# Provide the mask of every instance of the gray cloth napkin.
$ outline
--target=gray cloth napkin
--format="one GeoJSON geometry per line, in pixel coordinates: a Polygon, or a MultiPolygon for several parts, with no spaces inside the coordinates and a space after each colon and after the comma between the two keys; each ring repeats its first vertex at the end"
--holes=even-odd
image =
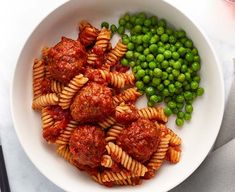
{"type": "MultiPolygon", "coordinates": [[[[181,184],[169,192],[235,192],[235,146],[235,78],[233,78],[229,97],[226,104],[223,120],[220,131],[214,146],[213,151],[193,174],[186,180],[181,184]]],[[[235,59],[234,61],[234,67],[235,65],[235,59]]]]}

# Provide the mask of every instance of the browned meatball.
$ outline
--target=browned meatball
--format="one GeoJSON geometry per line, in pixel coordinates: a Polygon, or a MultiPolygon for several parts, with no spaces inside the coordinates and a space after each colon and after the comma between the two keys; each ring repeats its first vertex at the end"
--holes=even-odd
{"type": "Polygon", "coordinates": [[[111,89],[103,85],[98,84],[93,82],[91,82],[81,89],[81,91],[76,95],[74,100],[70,108],[72,117],[76,120],[84,123],[87,122],[96,122],[101,121],[106,117],[114,113],[115,109],[112,98],[112,94],[111,89]]]}
{"type": "Polygon", "coordinates": [[[118,144],[122,147],[124,151],[125,151],[130,155],[137,160],[141,162],[144,162],[150,159],[151,155],[156,151],[159,143],[161,134],[161,130],[156,128],[155,124],[149,120],[145,119],[138,119],[138,120],[134,122],[120,133],[119,137],[117,139],[118,144]]]}
{"type": "Polygon", "coordinates": [[[87,125],[83,125],[85,126],[79,126],[73,133],[70,139],[70,150],[74,157],[78,163],[78,164],[85,165],[92,167],[96,167],[100,165],[101,158],[104,152],[105,152],[105,148],[106,144],[104,131],[99,127],[87,125]]]}
{"type": "Polygon", "coordinates": [[[68,83],[75,75],[79,73],[86,62],[87,60],[87,54],[85,49],[83,45],[78,41],[73,40],[65,37],[62,37],[61,41],[52,48],[49,50],[48,57],[48,63],[49,67],[48,69],[53,78],[54,78],[63,83],[68,83]]]}

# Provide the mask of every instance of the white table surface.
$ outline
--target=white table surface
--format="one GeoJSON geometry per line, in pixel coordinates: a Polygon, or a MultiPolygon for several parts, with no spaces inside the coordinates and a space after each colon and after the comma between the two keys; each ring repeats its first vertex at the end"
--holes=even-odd
{"type": "MultiPolygon", "coordinates": [[[[50,12],[66,1],[62,0],[51,1],[45,0],[36,1],[28,0],[13,0],[3,1],[0,2],[0,35],[1,39],[0,44],[0,81],[1,85],[0,98],[0,131],[7,169],[11,188],[13,192],[58,192],[63,191],[52,183],[37,170],[27,157],[19,143],[13,127],[10,112],[10,101],[9,96],[10,84],[14,67],[21,49],[27,38],[38,23],[50,12]]],[[[216,51],[221,64],[223,68],[225,84],[225,92],[227,97],[230,88],[232,77],[232,58],[235,57],[235,6],[232,6],[223,0],[209,0],[205,1],[191,0],[168,0],[196,22],[205,32],[211,41],[216,51]]]]}

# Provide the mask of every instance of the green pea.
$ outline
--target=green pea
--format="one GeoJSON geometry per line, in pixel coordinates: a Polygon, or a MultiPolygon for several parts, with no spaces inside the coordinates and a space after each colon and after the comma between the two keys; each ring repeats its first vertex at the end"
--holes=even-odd
{"type": "Polygon", "coordinates": [[[193,77],[193,81],[195,81],[199,83],[200,83],[201,78],[199,78],[201,77],[197,75],[193,77]]]}
{"type": "Polygon", "coordinates": [[[177,61],[173,63],[173,68],[179,70],[181,67],[181,63],[178,61],[177,61]]]}
{"type": "Polygon", "coordinates": [[[122,43],[126,45],[129,43],[129,39],[127,38],[122,38],[122,43]]]}
{"type": "Polygon", "coordinates": [[[123,16],[125,20],[126,21],[130,21],[131,15],[130,17],[129,13],[125,13],[125,15],[123,16]]]}
{"type": "Polygon", "coordinates": [[[117,31],[119,35],[123,35],[125,31],[125,28],[123,26],[119,26],[117,30],[117,31]]]}
{"type": "Polygon", "coordinates": [[[134,55],[133,51],[127,51],[125,55],[127,59],[132,59],[134,55]]]}
{"type": "Polygon", "coordinates": [[[172,81],[174,80],[174,78],[173,74],[169,74],[168,77],[169,80],[172,81]]]}
{"type": "Polygon", "coordinates": [[[185,73],[185,78],[186,80],[191,81],[191,74],[188,72],[185,73]]]}
{"type": "Polygon", "coordinates": [[[172,67],[168,67],[166,70],[167,73],[170,74],[172,73],[173,68],[172,67]]]}
{"type": "Polygon", "coordinates": [[[144,22],[144,19],[142,18],[137,17],[135,21],[136,26],[137,25],[141,25],[142,26],[144,22]]]}
{"type": "Polygon", "coordinates": [[[162,72],[162,80],[164,80],[168,78],[168,73],[166,72],[162,72]]]}
{"type": "Polygon", "coordinates": [[[166,20],[164,19],[160,19],[158,22],[158,26],[162,27],[166,27],[166,20]]]}
{"type": "Polygon", "coordinates": [[[139,34],[136,38],[136,44],[140,45],[141,43],[142,45],[142,36],[140,35],[139,34]]]}
{"type": "Polygon", "coordinates": [[[110,29],[112,33],[116,33],[117,32],[117,28],[113,23],[110,27],[110,29]]]}
{"type": "Polygon", "coordinates": [[[154,77],[161,77],[162,75],[162,70],[159,68],[154,68],[154,69],[153,73],[154,77]]]}
{"type": "Polygon", "coordinates": [[[172,73],[174,76],[174,77],[178,77],[180,73],[179,70],[175,69],[174,70],[173,68],[172,73]]]}
{"type": "Polygon", "coordinates": [[[143,53],[146,57],[149,53],[150,55],[150,51],[149,48],[145,48],[143,52],[143,53]]]}
{"type": "Polygon", "coordinates": [[[179,111],[179,109],[177,108],[175,108],[171,111],[173,111],[173,114],[177,114],[179,111]]]}
{"type": "Polygon", "coordinates": [[[157,29],[157,34],[160,35],[164,34],[164,30],[165,31],[163,27],[161,26],[160,25],[157,29]]]}
{"type": "Polygon", "coordinates": [[[198,82],[194,81],[192,81],[191,84],[191,89],[195,90],[195,88],[196,90],[199,86],[198,82]]]}
{"type": "Polygon", "coordinates": [[[136,51],[140,53],[143,52],[144,48],[142,45],[138,45],[136,48],[136,51]]]}
{"type": "Polygon", "coordinates": [[[170,82],[167,78],[166,81],[165,79],[163,83],[166,87],[167,86],[171,83],[170,82]]]}
{"type": "Polygon", "coordinates": [[[184,106],[184,103],[177,103],[176,105],[177,109],[182,110],[184,106]]]}
{"type": "Polygon", "coordinates": [[[161,63],[161,67],[164,69],[165,69],[169,66],[169,62],[166,60],[165,60],[161,63]]]}
{"type": "Polygon", "coordinates": [[[157,65],[156,62],[152,61],[151,62],[150,61],[148,65],[150,69],[155,69],[157,65]]]}
{"type": "Polygon", "coordinates": [[[148,67],[148,63],[147,62],[143,62],[142,61],[141,66],[143,69],[147,69],[148,67]]]}
{"type": "Polygon", "coordinates": [[[194,59],[194,58],[193,54],[189,52],[190,53],[186,53],[185,58],[188,62],[192,62],[194,59]]]}
{"type": "Polygon", "coordinates": [[[106,28],[108,29],[109,27],[109,23],[105,21],[101,23],[101,28],[105,27],[106,28]]]}
{"type": "Polygon", "coordinates": [[[152,54],[148,54],[146,58],[147,61],[149,62],[154,60],[154,55],[152,54]]]}
{"type": "Polygon", "coordinates": [[[185,113],[181,111],[179,111],[177,115],[177,117],[183,119],[185,115],[185,113]]]}
{"type": "Polygon", "coordinates": [[[192,100],[193,97],[191,92],[190,91],[186,91],[185,93],[184,91],[184,96],[185,100],[192,100]]]}
{"type": "Polygon", "coordinates": [[[130,67],[134,67],[136,65],[135,61],[130,61],[132,62],[129,62],[130,67]]]}
{"type": "Polygon", "coordinates": [[[181,56],[184,56],[186,52],[186,49],[184,47],[180,47],[177,52],[179,52],[177,53],[181,56]]]}
{"type": "Polygon", "coordinates": [[[169,107],[165,107],[164,110],[165,115],[168,116],[172,115],[172,111],[169,107]]]}
{"type": "Polygon", "coordinates": [[[167,59],[171,58],[172,54],[170,50],[165,50],[163,54],[165,59],[167,59]]]}
{"type": "Polygon", "coordinates": [[[169,90],[166,88],[165,87],[162,91],[162,95],[165,97],[169,96],[169,90]]]}
{"type": "Polygon", "coordinates": [[[175,82],[175,87],[177,88],[181,88],[182,87],[182,83],[178,81],[175,82]]]}
{"type": "Polygon", "coordinates": [[[134,47],[134,43],[130,42],[127,44],[128,51],[129,50],[134,50],[135,46],[134,47]]]}
{"type": "Polygon", "coordinates": [[[193,111],[193,106],[189,104],[186,104],[185,107],[185,111],[188,113],[192,113],[193,111]]]}
{"type": "Polygon", "coordinates": [[[197,48],[194,47],[191,51],[194,56],[198,56],[198,52],[197,48]]]}
{"type": "Polygon", "coordinates": [[[158,46],[155,44],[151,44],[149,47],[150,52],[152,53],[156,53],[158,49],[158,46]]]}
{"type": "Polygon", "coordinates": [[[176,40],[175,36],[171,35],[169,37],[169,43],[173,44],[177,41],[176,40]]]}
{"type": "Polygon", "coordinates": [[[138,58],[140,54],[139,52],[134,52],[134,58],[138,58]]]}
{"type": "Polygon", "coordinates": [[[196,62],[200,62],[200,56],[199,55],[195,55],[194,58],[195,63],[196,62]]]}
{"type": "Polygon", "coordinates": [[[193,43],[192,40],[189,39],[184,42],[185,47],[189,48],[193,47],[193,43]]]}
{"type": "Polygon", "coordinates": [[[168,107],[172,109],[176,108],[176,103],[173,101],[169,101],[167,105],[168,107]]]}
{"type": "Polygon", "coordinates": [[[159,40],[159,36],[157,35],[155,35],[152,37],[151,38],[149,43],[151,44],[154,44],[158,42],[159,40]]]}
{"type": "Polygon", "coordinates": [[[164,59],[164,55],[163,54],[159,54],[156,56],[156,60],[159,62],[162,62],[164,59]]]}
{"type": "Polygon", "coordinates": [[[148,101],[147,104],[148,107],[153,107],[155,103],[150,101],[148,101]]]}
{"type": "Polygon", "coordinates": [[[147,84],[150,82],[150,76],[146,75],[143,77],[143,81],[146,85],[147,84]]]}
{"type": "Polygon", "coordinates": [[[182,30],[180,30],[176,32],[176,36],[179,38],[185,37],[186,36],[186,32],[185,31],[181,29],[182,30]]]}
{"type": "Polygon", "coordinates": [[[200,65],[198,62],[193,62],[192,65],[192,70],[196,72],[197,71],[199,71],[201,66],[200,65]]]}
{"type": "Polygon", "coordinates": [[[180,82],[184,82],[185,78],[185,74],[182,74],[182,73],[178,76],[177,80],[180,82]]]}
{"type": "Polygon", "coordinates": [[[164,89],[164,86],[161,82],[157,87],[158,90],[161,91],[164,89]]]}
{"type": "Polygon", "coordinates": [[[126,58],[122,58],[121,60],[121,64],[124,66],[129,66],[129,63],[127,59],[126,58]]]}
{"type": "Polygon", "coordinates": [[[163,42],[167,42],[169,38],[170,37],[166,34],[162,34],[161,37],[161,41],[163,42]]]}
{"type": "Polygon", "coordinates": [[[181,118],[176,118],[175,122],[177,126],[182,127],[184,123],[184,120],[181,118]]]}
{"type": "Polygon", "coordinates": [[[163,47],[158,47],[158,52],[159,54],[163,54],[165,52],[165,48],[163,47]]]}
{"type": "Polygon", "coordinates": [[[187,65],[183,64],[181,67],[181,72],[184,73],[188,70],[188,69],[187,65]]]}
{"type": "Polygon", "coordinates": [[[178,52],[174,52],[172,53],[172,57],[174,60],[178,60],[180,56],[178,52]]]}
{"type": "Polygon", "coordinates": [[[169,84],[168,87],[170,93],[174,93],[175,92],[175,88],[174,84],[169,84]]]}
{"type": "Polygon", "coordinates": [[[180,95],[176,96],[176,101],[179,103],[183,103],[184,101],[184,96],[183,95],[180,95]]]}
{"type": "Polygon", "coordinates": [[[159,98],[158,97],[157,95],[154,95],[150,96],[149,100],[154,103],[157,103],[159,98]]]}
{"type": "Polygon", "coordinates": [[[185,113],[184,118],[186,121],[192,120],[191,119],[191,114],[189,113],[185,113]]]}
{"type": "Polygon", "coordinates": [[[139,55],[138,59],[143,62],[144,60],[145,62],[145,56],[143,55],[139,55]]]}
{"type": "Polygon", "coordinates": [[[166,34],[171,35],[173,34],[173,29],[169,27],[167,27],[166,30],[166,34]]]}
{"type": "Polygon", "coordinates": [[[144,83],[141,81],[137,81],[135,85],[136,86],[138,90],[140,90],[144,88],[144,83]]]}
{"type": "Polygon", "coordinates": [[[197,95],[200,96],[202,96],[204,93],[204,88],[200,87],[198,87],[197,91],[197,95]]]}
{"type": "Polygon", "coordinates": [[[149,96],[156,94],[156,89],[155,91],[154,87],[147,87],[145,90],[146,94],[149,96]]]}
{"type": "Polygon", "coordinates": [[[155,88],[156,87],[161,83],[161,79],[159,78],[154,77],[152,80],[152,84],[155,88]]]}

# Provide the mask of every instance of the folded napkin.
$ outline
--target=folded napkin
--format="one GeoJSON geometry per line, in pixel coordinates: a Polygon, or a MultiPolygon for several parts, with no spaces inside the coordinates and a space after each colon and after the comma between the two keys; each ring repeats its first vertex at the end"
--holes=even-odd
{"type": "MultiPolygon", "coordinates": [[[[220,131],[214,146],[213,151],[206,159],[198,169],[187,179],[181,184],[169,192],[235,192],[235,184],[234,180],[235,172],[235,150],[234,152],[235,146],[235,77],[233,80],[231,87],[230,94],[226,103],[224,115],[223,120],[220,131]]],[[[235,60],[234,65],[235,67],[235,60]]]]}

